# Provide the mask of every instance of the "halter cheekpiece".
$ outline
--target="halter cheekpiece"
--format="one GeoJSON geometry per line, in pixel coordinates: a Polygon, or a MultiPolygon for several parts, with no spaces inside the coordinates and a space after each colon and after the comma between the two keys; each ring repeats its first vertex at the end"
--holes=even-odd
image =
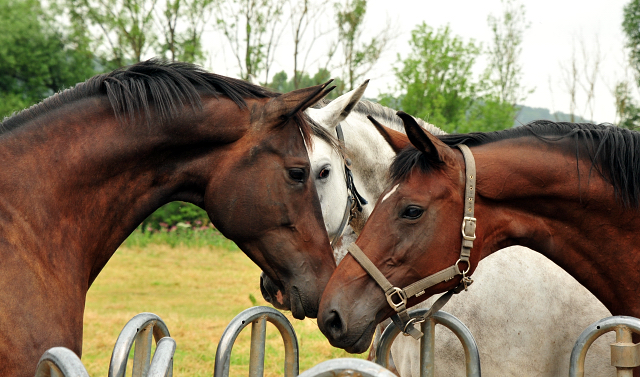
{"type": "Polygon", "coordinates": [[[462,236],[462,242],[459,259],[453,265],[434,274],[426,277],[404,288],[394,287],[354,242],[346,249],[380,286],[383,290],[389,305],[397,312],[391,318],[405,335],[410,335],[417,340],[424,334],[413,325],[423,321],[433,313],[439,310],[449,299],[452,295],[467,289],[473,281],[470,277],[466,276],[470,268],[470,254],[475,238],[476,220],[474,212],[476,172],[475,161],[469,148],[462,143],[456,146],[461,150],[465,163],[465,188],[464,211],[461,228],[462,236]],[[422,318],[412,318],[408,315],[406,306],[409,298],[423,295],[426,289],[438,284],[452,279],[459,275],[463,275],[460,284],[439,298],[422,318]],[[459,265],[463,261],[467,266],[465,270],[460,270],[459,265]]]}
{"type": "MultiPolygon", "coordinates": [[[[347,202],[342,220],[339,229],[331,243],[331,247],[334,248],[338,240],[342,235],[347,224],[356,216],[356,212],[362,212],[364,205],[368,204],[367,200],[358,193],[350,167],[351,163],[347,157],[344,164],[345,180],[347,188],[347,202]]],[[[342,129],[341,124],[337,124],[336,131],[337,137],[340,142],[344,143],[344,135],[342,129]]]]}

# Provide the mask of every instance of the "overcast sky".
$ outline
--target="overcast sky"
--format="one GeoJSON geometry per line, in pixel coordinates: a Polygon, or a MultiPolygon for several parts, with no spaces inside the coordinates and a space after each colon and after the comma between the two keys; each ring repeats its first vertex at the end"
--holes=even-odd
{"type": "MultiPolygon", "coordinates": [[[[522,46],[523,86],[534,90],[523,103],[529,106],[547,108],[552,111],[569,112],[569,98],[563,82],[561,64],[568,64],[575,45],[576,56],[581,60],[580,41],[584,41],[587,51],[594,56],[599,45],[602,62],[595,100],[594,120],[598,122],[614,122],[615,111],[612,91],[617,81],[629,76],[624,57],[624,35],[621,29],[622,9],[629,0],[596,1],[592,0],[537,0],[525,2],[526,18],[531,25],[525,32],[522,46]]],[[[376,97],[380,91],[385,91],[394,81],[392,68],[397,61],[397,53],[405,58],[409,50],[408,42],[411,30],[422,21],[435,28],[449,24],[453,33],[467,40],[471,38],[486,45],[492,39],[486,18],[490,14],[499,15],[503,12],[501,0],[394,0],[369,0],[364,29],[372,36],[390,19],[397,27],[398,37],[370,74],[371,80],[366,97],[376,97]]],[[[218,51],[210,62],[215,72],[236,76],[237,72],[230,52],[218,51]]],[[[284,34],[273,72],[284,69],[291,73],[293,67],[289,62],[290,38],[284,34]]],[[[590,116],[583,99],[578,102],[577,114],[590,116]]],[[[319,54],[326,50],[327,40],[319,40],[316,49],[319,54]]],[[[479,60],[478,68],[484,63],[479,60]]],[[[333,12],[327,12],[330,18],[333,12]]],[[[308,70],[315,72],[315,68],[308,70]]]]}

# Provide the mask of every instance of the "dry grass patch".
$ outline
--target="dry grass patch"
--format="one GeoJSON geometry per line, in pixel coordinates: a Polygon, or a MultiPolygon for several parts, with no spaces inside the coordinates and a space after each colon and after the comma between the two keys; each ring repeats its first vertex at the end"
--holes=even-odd
{"type": "MultiPolygon", "coordinates": [[[[150,244],[143,247],[122,247],[116,252],[89,291],[87,298],[84,320],[84,340],[82,360],[91,376],[106,376],[113,346],[121,329],[129,319],[140,312],[153,312],[164,320],[177,344],[177,348],[174,360],[174,376],[181,377],[211,376],[213,372],[216,348],[223,331],[232,318],[243,310],[254,305],[270,305],[262,299],[258,286],[260,270],[242,252],[210,247],[192,248],[181,246],[173,248],[167,245],[150,244]]],[[[333,349],[318,329],[315,320],[294,320],[287,311],[285,314],[296,330],[300,346],[300,370],[304,371],[322,361],[339,357],[354,357],[341,350],[333,349]]],[[[265,376],[282,376],[284,350],[277,329],[268,323],[265,369],[265,376]]],[[[231,376],[248,375],[250,328],[246,328],[238,338],[232,356],[231,376]]]]}

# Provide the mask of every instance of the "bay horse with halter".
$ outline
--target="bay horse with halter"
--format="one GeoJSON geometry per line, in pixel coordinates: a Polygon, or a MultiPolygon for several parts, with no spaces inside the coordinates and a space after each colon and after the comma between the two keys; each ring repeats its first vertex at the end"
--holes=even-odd
{"type": "Polygon", "coordinates": [[[400,113],[409,137],[383,129],[387,139],[399,152],[390,169],[390,185],[378,201],[359,238],[333,274],[321,300],[318,325],[333,345],[354,352],[363,352],[369,344],[376,324],[391,315],[409,333],[417,336],[414,325],[403,321],[405,309],[438,293],[464,290],[480,260],[509,245],[523,245],[543,254],[574,277],[600,300],[613,315],[640,316],[640,254],[637,247],[640,237],[636,224],[640,223],[640,154],[637,150],[640,134],[612,126],[539,121],[526,126],[495,132],[434,136],[420,128],[410,116],[400,113]]]}
{"type": "Polygon", "coordinates": [[[81,355],[85,295],[94,280],[124,239],[154,210],[172,200],[188,201],[204,209],[221,233],[235,242],[282,290],[288,307],[296,318],[316,317],[321,293],[335,267],[310,169],[306,146],[310,146],[311,127],[303,111],[329,93],[326,84],[281,95],[242,81],[212,74],[190,64],[148,61],[90,79],[0,123],[0,158],[4,162],[0,177],[0,376],[33,376],[39,358],[49,347],[64,346],[81,355]]]}
{"type": "MultiPolygon", "coordinates": [[[[453,296],[446,310],[461,320],[473,333],[480,352],[483,373],[492,376],[514,375],[560,376],[568,374],[570,355],[576,339],[589,324],[611,315],[599,301],[573,278],[544,256],[522,246],[512,246],[483,260],[474,272],[475,283],[467,294],[453,296]]],[[[366,100],[360,100],[366,86],[366,81],[362,86],[337,98],[324,107],[307,109],[306,113],[330,135],[338,136],[344,144],[342,149],[335,146],[324,134],[314,133],[313,150],[308,151],[312,172],[319,197],[326,229],[332,242],[337,264],[343,258],[349,245],[355,241],[371,212],[375,203],[384,191],[389,168],[396,154],[384,137],[378,132],[367,116],[372,116],[393,129],[404,133],[404,124],[394,110],[366,100]],[[361,211],[357,205],[357,195],[365,198],[369,204],[361,203],[361,211]]],[[[449,331],[436,331],[436,375],[459,376],[465,374],[464,353],[455,335],[449,331]]],[[[410,337],[400,336],[393,343],[392,350],[393,362],[402,377],[419,376],[420,344],[410,337]]],[[[616,374],[609,364],[610,354],[609,344],[615,341],[615,334],[608,334],[589,348],[586,366],[591,375],[603,377],[616,374]]],[[[443,131],[417,118],[420,126],[435,135],[445,135],[443,131]]],[[[413,308],[429,308],[438,297],[434,296],[413,308]]],[[[281,306],[271,298],[278,295],[264,295],[277,307],[281,306]]],[[[263,288],[268,287],[268,277],[262,280],[263,288]]],[[[405,134],[401,135],[405,144],[410,144],[405,134]]],[[[375,337],[371,350],[378,344],[375,337]]],[[[384,320],[376,332],[385,324],[384,320]]]]}

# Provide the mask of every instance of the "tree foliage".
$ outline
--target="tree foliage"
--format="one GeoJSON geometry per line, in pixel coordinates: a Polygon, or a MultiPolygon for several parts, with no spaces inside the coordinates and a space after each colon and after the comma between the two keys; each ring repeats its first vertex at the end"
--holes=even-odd
{"type": "Polygon", "coordinates": [[[423,23],[413,30],[410,41],[411,53],[404,59],[398,57],[400,65],[394,68],[397,81],[397,90],[400,95],[396,98],[391,94],[385,94],[380,101],[385,105],[400,107],[406,112],[427,120],[449,132],[492,131],[512,127],[517,111],[517,102],[524,100],[528,92],[521,86],[522,68],[519,62],[523,33],[526,28],[524,7],[516,4],[514,0],[505,0],[504,13],[499,17],[489,15],[488,22],[493,37],[489,47],[483,51],[482,46],[473,40],[465,41],[453,34],[448,26],[436,30],[423,23]],[[484,53],[489,62],[483,74],[478,77],[473,76],[475,61],[484,53]]]}
{"type": "Polygon", "coordinates": [[[626,46],[629,51],[630,64],[635,71],[638,79],[640,78],[640,0],[631,0],[623,9],[623,20],[622,27],[626,37],[626,46]]]}
{"type": "Polygon", "coordinates": [[[16,111],[29,106],[59,91],[91,76],[95,73],[93,56],[82,39],[74,39],[72,33],[64,33],[56,27],[56,23],[46,12],[37,0],[0,0],[0,119],[16,111]]]}
{"type": "MultiPolygon", "coordinates": [[[[449,132],[461,132],[467,128],[469,112],[477,99],[481,83],[473,79],[472,68],[475,60],[481,52],[480,46],[473,41],[465,42],[459,37],[452,34],[448,26],[435,30],[424,22],[411,32],[410,46],[412,50],[404,60],[398,56],[401,65],[394,68],[400,95],[398,100],[401,108],[408,113],[426,120],[449,132]]],[[[389,107],[394,105],[391,95],[386,95],[380,101],[389,107]]]]}
{"type": "MultiPolygon", "coordinates": [[[[623,9],[623,18],[622,27],[626,37],[626,46],[629,52],[629,62],[636,76],[636,88],[640,87],[640,0],[631,0],[623,9]]],[[[629,82],[625,80],[617,83],[614,92],[616,108],[616,115],[620,126],[625,128],[636,129],[640,126],[640,108],[637,104],[632,94],[632,88],[629,82]]]]}
{"type": "Polygon", "coordinates": [[[88,35],[91,45],[91,49],[101,56],[105,62],[105,70],[110,70],[141,61],[149,55],[162,56],[172,61],[200,62],[204,60],[201,39],[205,24],[211,14],[212,0],[165,0],[163,4],[162,0],[57,0],[60,13],[65,13],[75,29],[88,35]]]}

